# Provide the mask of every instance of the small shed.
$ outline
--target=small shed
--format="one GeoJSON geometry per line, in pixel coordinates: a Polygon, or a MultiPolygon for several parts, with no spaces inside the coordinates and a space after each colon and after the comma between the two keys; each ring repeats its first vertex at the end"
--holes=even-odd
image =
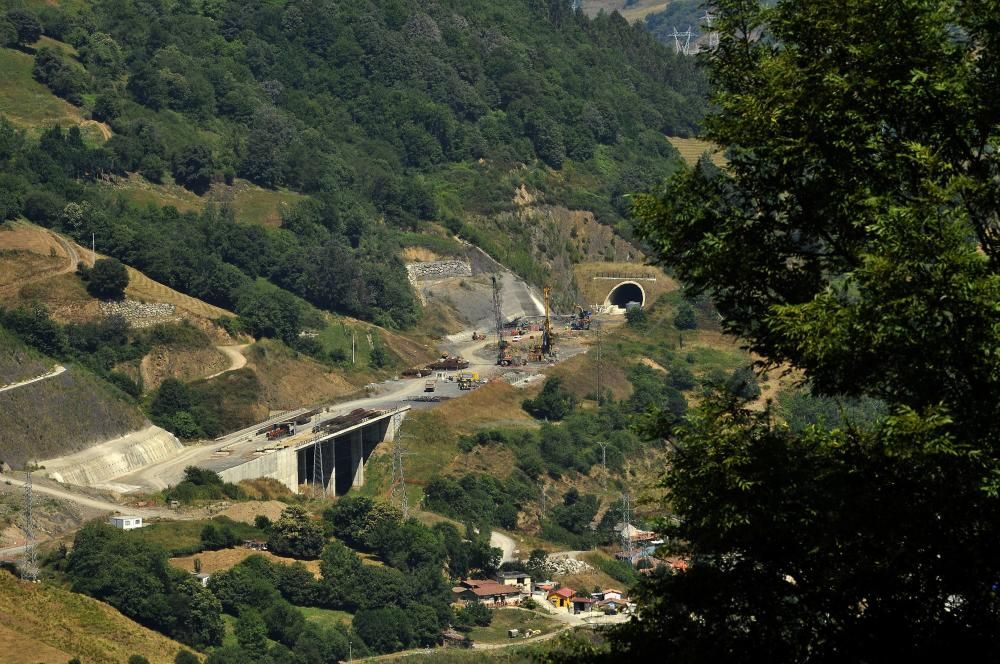
{"type": "Polygon", "coordinates": [[[142,517],[136,516],[116,516],[111,517],[109,522],[113,527],[125,530],[130,530],[140,528],[143,526],[143,521],[142,517]]]}
{"type": "Polygon", "coordinates": [[[591,610],[592,605],[594,604],[594,600],[588,597],[574,596],[569,600],[575,613],[578,613],[591,610]]]}

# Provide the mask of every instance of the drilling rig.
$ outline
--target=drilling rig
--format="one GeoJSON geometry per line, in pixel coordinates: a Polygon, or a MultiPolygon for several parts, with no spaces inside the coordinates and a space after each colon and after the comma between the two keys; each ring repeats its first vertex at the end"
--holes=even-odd
{"type": "Polygon", "coordinates": [[[551,287],[545,286],[543,289],[544,311],[544,326],[542,344],[541,350],[543,355],[551,355],[554,349],[554,341],[552,333],[550,315],[550,299],[551,287]]]}

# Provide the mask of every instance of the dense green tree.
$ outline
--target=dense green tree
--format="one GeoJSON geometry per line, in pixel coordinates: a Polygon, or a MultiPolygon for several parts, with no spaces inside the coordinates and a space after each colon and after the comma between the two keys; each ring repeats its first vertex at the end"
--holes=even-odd
{"type": "Polygon", "coordinates": [[[678,306],[673,321],[673,325],[680,330],[689,330],[697,328],[697,322],[693,306],[689,302],[684,302],[678,306]]]}
{"type": "Polygon", "coordinates": [[[86,272],[87,284],[87,290],[92,296],[102,299],[122,299],[129,282],[128,272],[123,264],[114,258],[97,259],[92,268],[86,272]]]}
{"type": "Polygon", "coordinates": [[[268,534],[268,545],[269,549],[279,555],[308,559],[315,559],[319,557],[325,542],[321,525],[312,520],[309,515],[303,508],[296,506],[289,506],[284,509],[279,520],[273,523],[268,534]]]}
{"type": "Polygon", "coordinates": [[[6,21],[10,23],[14,28],[16,32],[17,43],[21,45],[29,45],[39,40],[42,34],[42,26],[36,15],[27,10],[19,9],[14,9],[9,11],[5,15],[6,21]]]}
{"type": "Polygon", "coordinates": [[[725,387],[730,393],[743,400],[751,401],[757,399],[761,394],[761,390],[756,377],[751,367],[741,367],[734,370],[726,382],[725,387]]]}
{"type": "Polygon", "coordinates": [[[873,423],[817,426],[794,431],[766,413],[748,411],[733,394],[708,396],[675,436],[665,486],[677,518],[664,529],[692,563],[685,573],[656,575],[640,589],[644,617],[617,634],[616,655],[683,661],[863,662],[997,657],[1000,647],[995,581],[998,576],[998,442],[1000,291],[993,155],[997,124],[996,3],[935,2],[780,2],[766,9],[753,2],[722,0],[715,3],[721,40],[710,60],[718,112],[707,121],[708,137],[726,148],[729,166],[722,172],[707,161],[671,180],[661,197],[639,197],[636,210],[646,237],[694,293],[709,292],[726,327],[768,362],[796,367],[820,396],[878,398],[888,411],[873,423]],[[876,26],[871,38],[843,40],[876,26]]]}
{"type": "Polygon", "coordinates": [[[537,419],[556,420],[561,420],[570,414],[576,405],[576,397],[563,387],[562,379],[558,377],[550,377],[546,381],[540,394],[535,399],[528,399],[523,402],[524,409],[537,419]]]}
{"type": "Polygon", "coordinates": [[[18,33],[16,27],[10,20],[5,17],[0,17],[0,46],[8,47],[15,46],[18,42],[18,33]]]}
{"type": "Polygon", "coordinates": [[[267,636],[268,627],[260,613],[255,609],[247,607],[241,610],[234,629],[237,642],[250,661],[262,661],[267,654],[268,648],[267,636]]]}
{"type": "Polygon", "coordinates": [[[214,163],[211,151],[208,147],[202,144],[191,144],[181,149],[174,157],[172,161],[172,171],[176,182],[200,195],[206,193],[211,183],[214,172],[214,163]]]}

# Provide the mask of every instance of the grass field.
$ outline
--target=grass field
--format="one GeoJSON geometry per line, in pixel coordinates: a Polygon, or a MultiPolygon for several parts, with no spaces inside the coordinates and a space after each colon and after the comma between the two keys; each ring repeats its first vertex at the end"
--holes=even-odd
{"type": "Polygon", "coordinates": [[[203,197],[173,183],[168,175],[161,184],[151,182],[137,174],[132,174],[126,179],[120,179],[113,186],[115,190],[127,199],[139,205],[172,206],[183,212],[200,212],[208,202],[230,206],[237,221],[241,223],[280,226],[282,211],[306,199],[304,195],[284,189],[270,190],[258,187],[246,181],[237,179],[232,186],[217,184],[203,197]]]}
{"type": "Polygon", "coordinates": [[[353,619],[353,615],[344,611],[325,609],[314,607],[299,607],[307,620],[323,627],[332,627],[338,624],[351,625],[353,619]]]}
{"type": "MultiPolygon", "coordinates": [[[[27,53],[14,49],[0,48],[0,115],[4,116],[15,125],[37,135],[43,129],[58,123],[64,126],[81,126],[85,139],[92,144],[105,141],[105,131],[95,122],[86,120],[82,110],[52,94],[49,89],[32,78],[33,57],[27,53]]],[[[36,46],[58,47],[62,50],[72,52],[71,46],[44,37],[36,46]]]]}
{"type": "Polygon", "coordinates": [[[39,662],[62,664],[74,656],[89,664],[121,664],[134,654],[142,655],[154,664],[171,664],[181,645],[128,619],[111,607],[96,600],[46,584],[30,584],[19,581],[8,572],[0,569],[0,659],[6,664],[35,664],[39,662]]]}
{"type": "Polygon", "coordinates": [[[218,525],[226,524],[232,527],[239,539],[264,539],[263,533],[252,526],[227,519],[218,517],[213,519],[180,521],[163,521],[149,524],[138,530],[129,531],[129,536],[159,545],[169,552],[177,552],[180,556],[197,550],[201,547],[200,534],[205,525],[212,523],[218,525]]]}
{"type": "Polygon", "coordinates": [[[503,608],[492,611],[493,620],[488,627],[477,627],[471,630],[468,635],[473,641],[485,643],[512,642],[513,640],[508,635],[508,629],[517,629],[523,634],[527,629],[540,630],[543,634],[554,631],[560,626],[559,622],[538,612],[517,608],[503,608]]]}
{"type": "Polygon", "coordinates": [[[694,165],[705,152],[709,152],[713,163],[720,167],[726,166],[726,162],[725,158],[715,145],[709,142],[698,139],[689,138],[671,137],[666,138],[674,148],[679,152],[681,156],[688,165],[694,165]]]}

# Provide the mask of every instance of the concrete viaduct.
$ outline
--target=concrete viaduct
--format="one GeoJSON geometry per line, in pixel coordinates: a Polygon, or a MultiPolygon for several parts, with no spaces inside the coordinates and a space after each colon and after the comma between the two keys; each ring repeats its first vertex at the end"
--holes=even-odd
{"type": "Polygon", "coordinates": [[[296,493],[301,485],[316,485],[316,479],[321,477],[323,492],[329,495],[342,495],[364,483],[364,464],[379,443],[391,441],[411,406],[400,406],[389,410],[369,411],[356,411],[352,414],[319,422],[312,426],[312,435],[303,441],[299,435],[289,440],[287,444],[255,450],[249,457],[221,459],[199,465],[216,470],[224,481],[236,483],[243,480],[265,477],[277,479],[296,493]],[[321,471],[317,474],[317,467],[321,462],[321,471]]]}

